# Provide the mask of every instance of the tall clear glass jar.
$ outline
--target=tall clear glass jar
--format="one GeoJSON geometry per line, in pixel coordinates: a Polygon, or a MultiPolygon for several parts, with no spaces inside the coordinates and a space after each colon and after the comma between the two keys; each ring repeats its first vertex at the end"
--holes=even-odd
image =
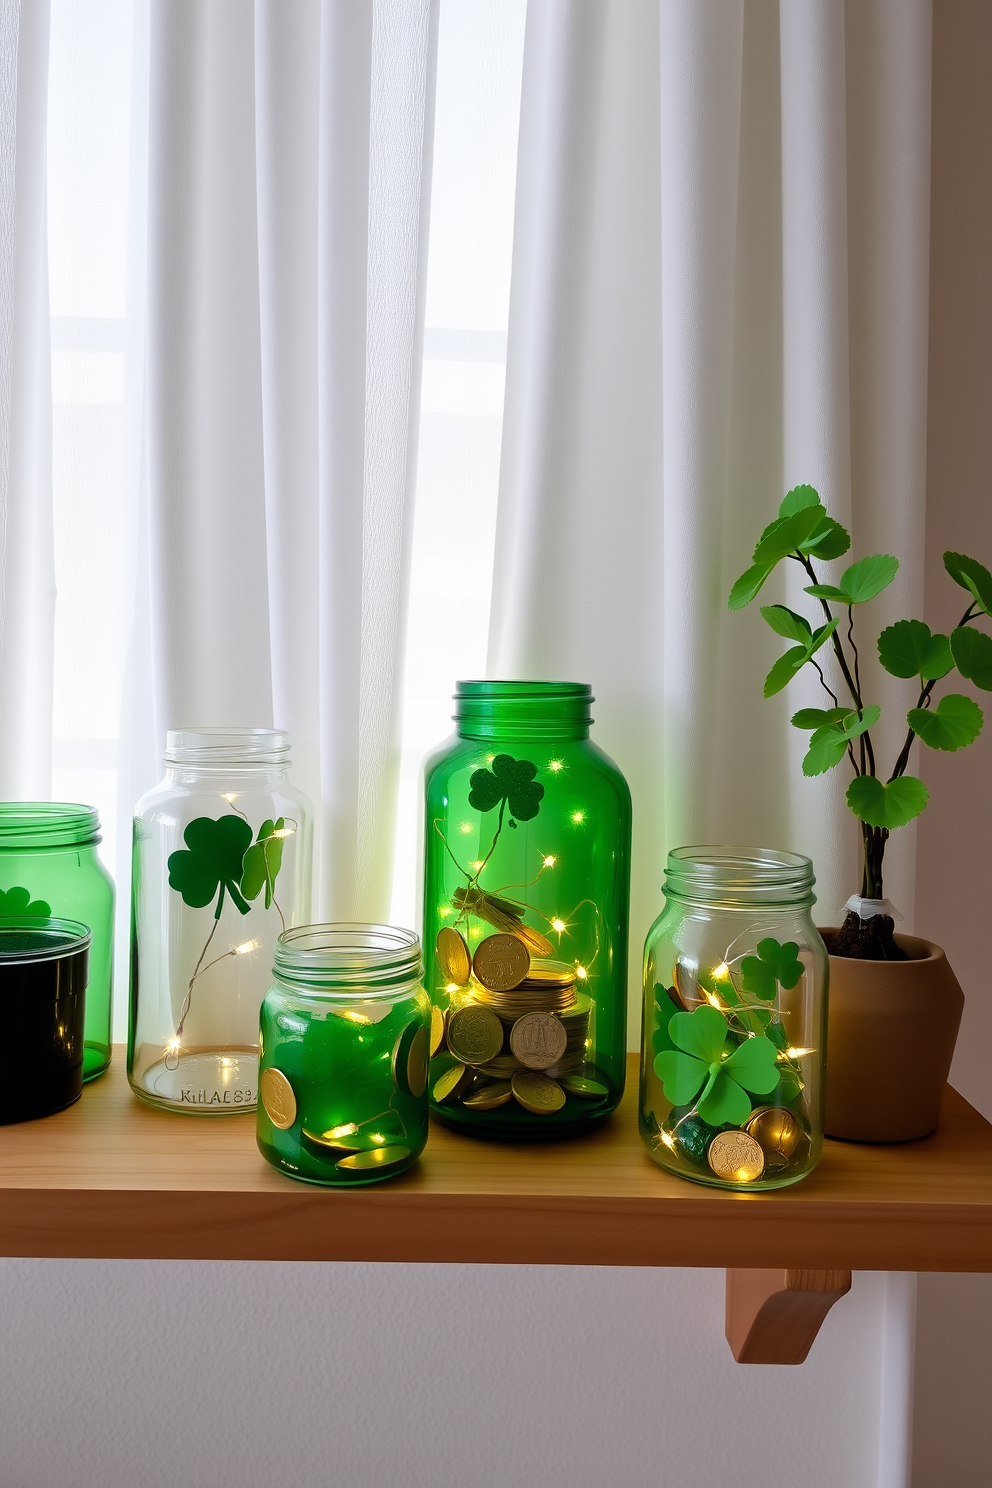
{"type": "Polygon", "coordinates": [[[57,917],[81,922],[92,930],[85,1002],[83,1081],[91,1080],[105,1071],[111,1060],[114,905],[114,882],[96,851],[101,840],[99,813],[90,806],[58,802],[1,802],[0,807],[0,922],[57,917]]]}
{"type": "Polygon", "coordinates": [[[264,1158],[290,1176],[314,1183],[345,1187],[377,1181],[407,1170],[423,1150],[428,1134],[427,1091],[431,1005],[423,989],[419,938],[411,931],[388,926],[342,923],[300,927],[282,934],[276,944],[272,984],[262,1004],[257,1142],[264,1158]]]}
{"type": "Polygon", "coordinates": [[[198,1114],[228,1114],[255,1108],[257,1094],[259,1008],[267,987],[276,938],[285,929],[310,919],[312,813],[308,799],[289,782],[289,743],[280,730],[200,728],[168,732],[164,781],[140,800],[135,810],[132,869],[132,925],[128,1076],[135,1094],[157,1107],[198,1114]]]}
{"type": "Polygon", "coordinates": [[[811,917],[814,879],[811,861],[801,855],[768,849],[725,846],[682,847],[669,854],[665,887],[666,907],[649,932],[645,949],[639,1129],[651,1155],[662,1168],[699,1183],[739,1190],[771,1189],[797,1182],[815,1167],[822,1149],[828,955],[811,917]]]}
{"type": "Polygon", "coordinates": [[[610,1113],[620,1100],[624,1082],[631,805],[627,785],[617,766],[589,739],[592,697],[588,685],[567,682],[465,681],[456,686],[456,734],[427,761],[423,933],[427,986],[433,1001],[431,1096],[433,1114],[446,1123],[484,1137],[537,1138],[582,1132],[610,1113]]]}

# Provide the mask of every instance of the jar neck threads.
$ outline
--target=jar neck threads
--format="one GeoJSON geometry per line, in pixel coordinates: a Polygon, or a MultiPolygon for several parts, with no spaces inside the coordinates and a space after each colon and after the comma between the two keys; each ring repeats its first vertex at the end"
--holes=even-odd
{"type": "Polygon", "coordinates": [[[296,927],[283,932],[277,939],[274,954],[274,973],[280,981],[304,988],[312,995],[360,995],[364,998],[392,991],[422,979],[422,961],[419,938],[414,932],[401,928],[375,924],[340,922],[296,927]]]}
{"type": "Polygon", "coordinates": [[[95,845],[101,841],[99,814],[95,808],[75,803],[53,802],[1,802],[0,807],[0,851],[71,847],[95,845]]]}
{"type": "Polygon", "coordinates": [[[666,897],[685,902],[735,909],[773,908],[780,906],[810,906],[815,902],[813,865],[810,859],[800,854],[772,849],[727,845],[682,846],[669,852],[664,890],[666,897]]]}
{"type": "Polygon", "coordinates": [[[248,768],[255,766],[289,766],[289,736],[284,730],[229,727],[198,727],[168,731],[165,755],[166,768],[213,768],[217,769],[248,768]]]}
{"type": "Polygon", "coordinates": [[[582,740],[589,737],[593,696],[589,685],[571,682],[519,681],[475,681],[458,681],[455,696],[456,712],[454,716],[458,735],[469,738],[539,737],[582,740]]]}

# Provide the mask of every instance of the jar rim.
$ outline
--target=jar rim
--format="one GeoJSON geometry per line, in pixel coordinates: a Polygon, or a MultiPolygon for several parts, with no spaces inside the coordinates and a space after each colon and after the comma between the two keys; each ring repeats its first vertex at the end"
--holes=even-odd
{"type": "Polygon", "coordinates": [[[0,850],[78,846],[100,843],[101,839],[99,812],[96,808],[79,803],[32,801],[0,801],[0,850]]]}
{"type": "Polygon", "coordinates": [[[213,766],[289,763],[290,745],[287,730],[232,726],[196,726],[166,731],[165,765],[190,765],[213,766]]]}
{"type": "Polygon", "coordinates": [[[460,733],[465,737],[497,738],[503,733],[526,738],[553,737],[582,739],[588,737],[594,698],[590,684],[570,681],[477,679],[457,681],[454,697],[456,708],[454,719],[460,733]]]}
{"type": "Polygon", "coordinates": [[[89,948],[93,937],[90,928],[82,922],[54,917],[23,918],[0,921],[0,965],[23,965],[67,958],[89,948]],[[25,939],[33,943],[17,945],[17,939],[25,939]]]}
{"type": "Polygon", "coordinates": [[[399,927],[365,922],[328,922],[294,927],[281,933],[275,944],[273,972],[282,981],[305,985],[312,991],[324,989],[337,995],[357,994],[366,999],[378,992],[387,993],[422,976],[422,961],[419,936],[414,931],[399,927]]]}
{"type": "Polygon", "coordinates": [[[801,900],[812,902],[815,880],[812,861],[805,855],[787,850],[739,845],[689,845],[670,850],[666,870],[665,894],[681,898],[701,899],[724,898],[729,901],[750,904],[801,900]]]}

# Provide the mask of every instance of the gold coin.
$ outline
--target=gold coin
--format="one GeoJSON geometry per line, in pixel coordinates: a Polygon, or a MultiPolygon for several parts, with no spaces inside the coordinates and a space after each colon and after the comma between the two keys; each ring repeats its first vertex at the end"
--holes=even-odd
{"type": "Polygon", "coordinates": [[[485,937],[475,950],[473,966],[475,975],[484,986],[492,991],[507,991],[517,987],[527,977],[531,963],[530,954],[521,940],[514,935],[499,933],[485,937]]]}
{"type": "Polygon", "coordinates": [[[565,988],[573,986],[577,978],[576,967],[559,961],[532,959],[526,979],[525,985],[538,985],[565,988]]]}
{"type": "Polygon", "coordinates": [[[426,1026],[420,1025],[409,1047],[406,1065],[406,1080],[410,1094],[418,1099],[423,1095],[427,1085],[429,1057],[429,1038],[426,1026]]]}
{"type": "Polygon", "coordinates": [[[567,1093],[582,1099],[597,1100],[607,1097],[609,1093],[608,1087],[597,1081],[581,1076],[569,1075],[562,1078],[561,1083],[567,1093]]]}
{"type": "Polygon", "coordinates": [[[541,1012],[530,1012],[516,1020],[510,1032],[510,1045],[513,1055],[526,1067],[533,1070],[544,1070],[555,1064],[565,1052],[568,1044],[568,1037],[562,1022],[553,1014],[541,1012]]]}
{"type": "Polygon", "coordinates": [[[436,1006],[432,1006],[431,1017],[430,1048],[430,1054],[433,1058],[439,1051],[444,1043],[446,1019],[444,1011],[436,1006]]]}
{"type": "Polygon", "coordinates": [[[293,1088],[287,1077],[278,1069],[270,1066],[262,1072],[259,1084],[259,1092],[263,1107],[272,1125],[281,1130],[287,1130],[295,1123],[297,1112],[297,1102],[293,1088]]]}
{"type": "Polygon", "coordinates": [[[471,1003],[454,1012],[448,1019],[447,1039],[450,1052],[462,1063],[475,1066],[485,1064],[498,1056],[503,1045],[504,1033],[501,1023],[491,1010],[471,1003]]]}
{"type": "Polygon", "coordinates": [[[363,1149],[346,1137],[334,1137],[331,1132],[318,1134],[303,1127],[301,1133],[302,1145],[316,1155],[340,1159],[363,1149]]]}
{"type": "Polygon", "coordinates": [[[367,1170],[392,1166],[404,1161],[411,1156],[411,1149],[399,1144],[373,1148],[368,1150],[357,1152],[338,1161],[335,1166],[339,1169],[348,1170],[367,1170]]]}
{"type": "Polygon", "coordinates": [[[780,1165],[790,1159],[799,1141],[799,1123],[792,1112],[782,1107],[763,1107],[754,1111],[744,1127],[747,1133],[757,1141],[763,1150],[767,1160],[773,1160],[780,1165]]]}
{"type": "Polygon", "coordinates": [[[439,964],[446,982],[464,986],[469,980],[472,965],[471,958],[466,942],[460,933],[452,927],[443,927],[439,930],[436,940],[436,952],[439,964]]]}
{"type": "Polygon", "coordinates": [[[481,1088],[462,1098],[462,1105],[469,1109],[484,1110],[494,1109],[508,1103],[512,1098],[512,1088],[510,1080],[502,1080],[483,1085],[481,1088]]]}
{"type": "Polygon", "coordinates": [[[712,1141],[707,1152],[708,1163],[714,1173],[725,1180],[740,1183],[751,1182],[761,1176],[764,1168],[764,1153],[759,1143],[745,1131],[730,1130],[719,1133],[712,1141]]]}
{"type": "Polygon", "coordinates": [[[512,1078],[511,1086],[513,1095],[520,1105],[534,1114],[552,1114],[560,1110],[565,1104],[565,1093],[556,1082],[543,1074],[531,1071],[523,1071],[512,1078]]]}
{"type": "Polygon", "coordinates": [[[471,1078],[472,1072],[463,1065],[457,1063],[444,1072],[433,1085],[432,1095],[435,1102],[441,1104],[454,1098],[468,1083],[471,1078]]]}

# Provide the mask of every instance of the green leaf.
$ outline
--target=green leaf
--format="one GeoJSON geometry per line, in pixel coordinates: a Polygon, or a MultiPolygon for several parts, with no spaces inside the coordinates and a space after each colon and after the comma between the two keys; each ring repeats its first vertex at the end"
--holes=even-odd
{"type": "Polygon", "coordinates": [[[484,813],[493,809],[505,798],[511,817],[519,821],[531,820],[538,814],[540,803],[545,793],[544,786],[536,782],[537,766],[530,761],[515,759],[507,754],[499,754],[493,759],[491,770],[477,769],[470,778],[469,806],[484,813]]]}
{"type": "Polygon", "coordinates": [[[911,619],[899,621],[883,630],[878,639],[878,654],[882,665],[890,674],[900,677],[918,676],[924,680],[935,680],[944,676],[954,665],[948,636],[940,634],[932,634],[929,627],[922,621],[911,619]]]}
{"type": "Polygon", "coordinates": [[[679,1010],[668,989],[659,984],[654,985],[656,1011],[655,1025],[652,1037],[652,1048],[656,1055],[666,1051],[671,1051],[675,1047],[670,1036],[669,1027],[672,1016],[679,1010]]]}
{"type": "Polygon", "coordinates": [[[757,595],[775,565],[756,564],[751,567],[737,580],[732,589],[728,601],[728,609],[735,610],[743,608],[757,595]]]}
{"type": "Polygon", "coordinates": [[[857,712],[847,712],[839,724],[819,727],[810,738],[808,751],[803,761],[803,774],[810,777],[825,773],[839,763],[846,753],[847,742],[856,738],[874,726],[880,716],[881,710],[876,704],[863,709],[860,719],[857,712]]]}
{"type": "Polygon", "coordinates": [[[893,829],[902,826],[920,814],[927,806],[928,792],[923,782],[912,776],[903,776],[888,782],[883,782],[873,776],[867,775],[855,778],[849,786],[846,797],[849,807],[859,819],[871,825],[893,829]]]}
{"type": "Polygon", "coordinates": [[[775,695],[785,687],[810,659],[810,654],[806,646],[802,645],[790,649],[776,661],[766,677],[763,692],[765,698],[775,695]]]}
{"type": "Polygon", "coordinates": [[[800,544],[801,551],[824,561],[830,561],[843,555],[850,548],[851,542],[850,536],[842,525],[828,516],[824,516],[818,526],[807,540],[800,544]]]}
{"type": "Polygon", "coordinates": [[[983,725],[982,709],[970,698],[961,694],[946,694],[933,710],[921,708],[910,710],[906,717],[909,725],[930,748],[951,752],[971,744],[977,737],[983,725]]]}
{"type": "Polygon", "coordinates": [[[767,937],[759,941],[757,947],[757,956],[745,956],[740,964],[743,990],[770,1002],[775,997],[777,983],[788,989],[794,988],[802,974],[802,965],[798,958],[798,945],[794,942],[779,943],[774,937],[767,937]]]}
{"type": "Polygon", "coordinates": [[[751,1102],[738,1083],[723,1071],[719,1071],[709,1092],[699,1105],[699,1114],[703,1120],[716,1127],[726,1124],[741,1126],[749,1117],[752,1109],[751,1102]]]}
{"type": "Polygon", "coordinates": [[[803,484],[792,488],[782,500],[779,510],[779,518],[783,519],[791,516],[801,510],[811,507],[822,505],[820,495],[811,485],[803,484]]]}
{"type": "Polygon", "coordinates": [[[824,519],[822,507],[818,505],[811,505],[796,511],[791,515],[770,524],[756,546],[753,556],[753,563],[773,565],[800,548],[819,527],[824,519]]]}
{"type": "Polygon", "coordinates": [[[839,619],[835,618],[814,631],[809,651],[810,657],[831,637],[838,626],[839,619]]]}
{"type": "Polygon", "coordinates": [[[692,1101],[702,1087],[708,1075],[708,1063],[688,1054],[672,1050],[659,1053],[654,1062],[655,1071],[663,1082],[665,1097],[675,1105],[684,1105],[692,1101]]]}
{"type": "Polygon", "coordinates": [[[950,641],[953,658],[960,674],[983,690],[992,691],[992,637],[965,625],[952,631],[950,641]]]}
{"type": "Polygon", "coordinates": [[[724,1064],[724,1071],[746,1090],[756,1094],[768,1094],[779,1082],[779,1073],[776,1067],[777,1051],[773,1043],[766,1036],[755,1036],[745,1040],[724,1064]]]}
{"type": "Polygon", "coordinates": [[[8,891],[0,891],[0,919],[49,918],[52,912],[50,905],[44,900],[32,900],[30,890],[21,886],[12,886],[8,891]]]}
{"type": "Polygon", "coordinates": [[[801,729],[816,729],[842,721],[849,716],[851,710],[842,707],[838,707],[833,709],[825,710],[813,708],[802,709],[792,716],[791,721],[792,725],[801,729]]]}
{"type": "Polygon", "coordinates": [[[899,568],[898,560],[890,555],[874,555],[865,558],[850,566],[842,576],[840,586],[824,585],[807,586],[805,593],[849,606],[865,602],[873,598],[892,582],[899,568]]]}
{"type": "Polygon", "coordinates": [[[945,569],[956,583],[970,592],[975,600],[986,614],[992,615],[992,575],[986,567],[971,557],[948,550],[943,555],[945,569]]]}
{"type": "Polygon", "coordinates": [[[761,606],[760,614],[777,634],[805,645],[812,636],[812,628],[804,617],[782,605],[761,606]]]}
{"type": "Polygon", "coordinates": [[[703,1060],[707,1065],[720,1059],[727,1037],[727,1029],[724,1017],[718,1010],[709,1005],[701,1005],[691,1013],[679,1012],[672,1019],[669,1026],[670,1035],[678,1048],[703,1060]]]}
{"type": "Polygon", "coordinates": [[[206,907],[217,894],[216,914],[219,918],[225,887],[241,914],[247,914],[250,907],[240,892],[244,856],[251,843],[251,828],[241,816],[231,814],[215,820],[207,817],[197,818],[190,822],[184,830],[184,839],[188,848],[171,853],[168,859],[169,884],[189,907],[206,907]]]}
{"type": "Polygon", "coordinates": [[[259,829],[255,842],[245,853],[240,889],[245,898],[250,901],[256,899],[264,885],[265,891],[265,909],[270,908],[273,901],[275,883],[281,867],[284,839],[276,834],[285,831],[285,819],[281,817],[274,821],[267,819],[259,829]]]}

